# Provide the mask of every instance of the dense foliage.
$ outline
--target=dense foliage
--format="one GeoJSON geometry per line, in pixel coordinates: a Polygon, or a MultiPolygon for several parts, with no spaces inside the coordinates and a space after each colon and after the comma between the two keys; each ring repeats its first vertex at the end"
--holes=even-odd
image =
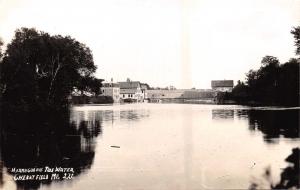
{"type": "Polygon", "coordinates": [[[296,52],[297,55],[300,55],[300,26],[299,26],[295,28],[290,32],[294,35],[295,40],[296,52]]]}
{"type": "Polygon", "coordinates": [[[3,42],[1,38],[0,39],[0,61],[2,57],[2,50],[3,42]]]}
{"type": "Polygon", "coordinates": [[[35,108],[42,108],[46,106],[51,106],[63,107],[68,105],[68,99],[74,90],[82,91],[86,91],[98,94],[101,86],[101,80],[94,77],[93,74],[96,70],[93,60],[92,54],[89,48],[69,36],[64,37],[59,35],[52,36],[47,33],[27,28],[17,29],[13,40],[8,44],[3,56],[0,66],[1,71],[0,76],[0,89],[2,104],[9,104],[10,107],[14,106],[24,110],[35,108]]]}
{"type": "MultiPolygon", "coordinates": [[[[299,82],[300,58],[291,58],[288,62],[281,64],[277,58],[272,56],[265,56],[261,62],[261,67],[257,70],[250,70],[246,75],[246,79],[245,83],[238,81],[238,84],[234,88],[231,94],[229,94],[229,97],[241,103],[244,102],[255,102],[260,104],[271,105],[276,105],[299,106],[299,82]]],[[[296,50],[296,54],[300,56],[300,27],[293,29],[291,33],[294,34],[295,40],[296,50]]]]}

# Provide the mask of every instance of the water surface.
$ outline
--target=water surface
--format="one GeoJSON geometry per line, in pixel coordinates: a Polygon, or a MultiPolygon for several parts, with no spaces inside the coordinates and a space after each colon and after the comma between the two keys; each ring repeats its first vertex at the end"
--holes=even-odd
{"type": "MultiPolygon", "coordinates": [[[[93,156],[89,158],[88,165],[79,165],[82,171],[71,180],[60,181],[41,185],[40,189],[95,189],[117,190],[122,189],[126,190],[143,189],[149,190],[204,189],[248,189],[253,182],[261,187],[269,188],[271,183],[279,183],[281,171],[289,164],[284,160],[291,152],[292,148],[299,147],[300,143],[299,132],[299,108],[271,108],[265,107],[255,108],[243,106],[221,105],[164,104],[127,104],[123,105],[91,106],[76,106],[72,108],[70,122],[76,126],[81,138],[81,152],[94,152],[93,156]],[[266,171],[270,171],[270,176],[264,176],[266,171]]],[[[14,189],[16,185],[12,180],[12,176],[4,172],[4,189],[14,189]]]]}

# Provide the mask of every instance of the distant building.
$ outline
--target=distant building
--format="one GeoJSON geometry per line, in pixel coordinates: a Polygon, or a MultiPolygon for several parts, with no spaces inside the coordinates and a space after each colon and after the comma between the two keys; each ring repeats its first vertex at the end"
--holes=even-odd
{"type": "Polygon", "coordinates": [[[162,89],[160,90],[148,90],[148,92],[147,93],[150,100],[157,99],[213,99],[216,92],[210,89],[180,89],[168,90],[162,89]]]}
{"type": "Polygon", "coordinates": [[[176,90],[176,87],[171,85],[169,87],[168,85],[168,90],[176,90]]]}
{"type": "Polygon", "coordinates": [[[126,102],[143,102],[144,100],[144,92],[142,91],[141,84],[139,81],[132,81],[129,79],[128,78],[126,82],[118,82],[118,83],[120,86],[120,99],[121,99],[126,102]]]}
{"type": "Polygon", "coordinates": [[[112,97],[114,102],[120,102],[120,85],[117,83],[113,83],[112,81],[110,82],[106,82],[102,83],[101,92],[103,93],[100,95],[104,96],[108,96],[112,97]]]}
{"type": "Polygon", "coordinates": [[[211,82],[211,86],[213,90],[223,92],[231,92],[233,88],[234,84],[234,81],[232,80],[212,80],[211,82]]]}

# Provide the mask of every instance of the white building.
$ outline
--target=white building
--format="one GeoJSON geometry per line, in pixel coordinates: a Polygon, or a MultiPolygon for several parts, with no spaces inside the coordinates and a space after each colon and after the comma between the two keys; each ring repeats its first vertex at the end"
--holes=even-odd
{"type": "Polygon", "coordinates": [[[125,102],[143,102],[144,100],[144,92],[141,87],[141,83],[138,81],[130,81],[128,78],[126,82],[118,82],[120,86],[120,99],[125,102]]]}

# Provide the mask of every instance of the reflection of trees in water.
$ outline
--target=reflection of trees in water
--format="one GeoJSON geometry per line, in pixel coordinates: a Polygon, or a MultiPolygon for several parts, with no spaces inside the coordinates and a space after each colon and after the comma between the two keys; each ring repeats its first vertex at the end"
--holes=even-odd
{"type": "Polygon", "coordinates": [[[285,110],[260,110],[252,109],[250,110],[236,110],[236,115],[238,119],[247,119],[249,123],[249,130],[257,130],[261,131],[264,135],[264,141],[272,143],[277,138],[281,136],[288,138],[300,138],[299,129],[299,116],[300,110],[295,109],[285,110]]]}
{"type": "Polygon", "coordinates": [[[234,110],[230,109],[213,109],[212,112],[212,119],[234,119],[234,110]]]}
{"type": "MultiPolygon", "coordinates": [[[[16,117],[16,122],[12,123],[4,122],[5,126],[1,128],[1,160],[3,165],[0,171],[0,189],[3,179],[3,167],[7,168],[9,174],[14,175],[10,170],[12,168],[44,168],[45,166],[54,167],[74,168],[74,175],[76,176],[90,168],[93,162],[95,151],[95,138],[103,132],[101,128],[102,122],[101,118],[94,118],[94,120],[87,120],[70,121],[69,117],[67,113],[57,113],[54,115],[48,115],[49,120],[44,118],[42,122],[38,118],[41,114],[36,113],[35,117],[29,118],[25,120],[19,120],[16,117]],[[37,118],[38,122],[34,119],[37,118]]],[[[38,189],[41,184],[49,184],[53,181],[49,180],[35,181],[16,181],[18,189],[38,189]]]]}
{"type": "MultiPolygon", "coordinates": [[[[272,143],[276,139],[282,136],[286,138],[299,138],[299,110],[295,110],[291,109],[292,110],[237,110],[237,118],[243,118],[248,117],[249,125],[249,130],[257,130],[261,131],[264,135],[264,140],[268,143],[272,143]]],[[[272,178],[272,173],[269,167],[266,169],[263,177],[269,185],[271,189],[282,189],[295,188],[295,189],[300,187],[299,182],[300,172],[299,163],[299,148],[294,148],[289,156],[284,160],[290,164],[281,172],[279,183],[274,182],[272,178]]],[[[249,189],[261,189],[260,184],[258,183],[252,182],[249,189]]]]}
{"type": "MultiPolygon", "coordinates": [[[[296,148],[292,149],[292,152],[285,160],[289,165],[281,171],[280,178],[279,182],[273,182],[272,177],[272,173],[270,169],[268,167],[265,171],[264,175],[263,175],[265,180],[266,180],[269,185],[271,189],[299,189],[300,187],[300,168],[299,164],[300,160],[299,154],[300,156],[300,150],[299,148],[296,148]]],[[[255,182],[251,182],[249,189],[254,190],[258,189],[262,189],[259,183],[255,182]]]]}
{"type": "MultiPolygon", "coordinates": [[[[261,131],[264,135],[264,140],[268,143],[274,142],[274,139],[278,138],[282,136],[286,138],[299,138],[299,114],[300,110],[263,110],[249,109],[251,110],[244,109],[239,110],[235,110],[235,114],[237,119],[247,119],[249,123],[249,130],[257,130],[261,131]]],[[[268,182],[270,189],[291,189],[289,188],[300,189],[300,173],[299,160],[300,148],[294,148],[289,156],[284,160],[290,164],[283,169],[280,175],[280,181],[274,182],[272,178],[272,173],[269,167],[266,169],[263,178],[268,182]]],[[[212,110],[212,119],[233,119],[233,111],[227,110],[212,110]]],[[[262,189],[260,182],[251,182],[249,189],[262,189]]]]}
{"type": "Polygon", "coordinates": [[[281,136],[281,135],[286,138],[298,138],[299,136],[299,110],[250,110],[248,111],[249,123],[249,129],[252,130],[260,130],[264,135],[264,139],[268,142],[273,142],[274,138],[277,138],[281,136]]]}
{"type": "Polygon", "coordinates": [[[299,138],[299,118],[300,110],[260,110],[252,109],[248,110],[246,109],[242,110],[218,109],[214,109],[212,112],[212,119],[223,119],[230,120],[234,119],[234,114],[237,119],[247,119],[249,123],[249,130],[257,130],[261,131],[264,135],[264,140],[267,142],[274,142],[275,139],[281,136],[288,138],[299,138]]]}

